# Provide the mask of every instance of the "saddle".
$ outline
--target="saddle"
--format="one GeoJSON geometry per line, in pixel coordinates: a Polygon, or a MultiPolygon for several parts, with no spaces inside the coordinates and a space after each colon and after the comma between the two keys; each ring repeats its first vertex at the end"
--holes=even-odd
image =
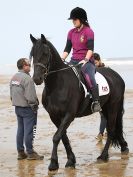
{"type": "MultiPolygon", "coordinates": [[[[110,91],[108,83],[106,79],[100,72],[96,71],[95,77],[97,85],[98,85],[99,91],[99,96],[103,96],[109,94],[110,91]]],[[[85,94],[85,98],[87,95],[90,95],[91,98],[91,92],[89,88],[87,88],[87,84],[84,76],[82,72],[81,71],[81,67],[79,66],[75,66],[77,67],[72,67],[73,70],[75,74],[79,81],[79,87],[80,87],[82,86],[84,90],[85,94]]]]}

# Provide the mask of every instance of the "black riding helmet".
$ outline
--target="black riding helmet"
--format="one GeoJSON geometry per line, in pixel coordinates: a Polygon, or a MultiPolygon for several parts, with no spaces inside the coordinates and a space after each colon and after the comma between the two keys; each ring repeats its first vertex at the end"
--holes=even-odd
{"type": "Polygon", "coordinates": [[[81,8],[77,7],[75,8],[71,11],[70,16],[68,19],[69,20],[74,19],[78,19],[82,20],[87,21],[87,14],[85,10],[81,8]]]}

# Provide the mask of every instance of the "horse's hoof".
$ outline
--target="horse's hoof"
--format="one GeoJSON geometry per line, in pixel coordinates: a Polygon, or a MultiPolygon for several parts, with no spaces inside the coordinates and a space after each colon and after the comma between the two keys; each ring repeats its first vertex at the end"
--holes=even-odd
{"type": "Polygon", "coordinates": [[[109,158],[108,155],[100,155],[97,159],[97,161],[101,163],[102,162],[107,162],[109,158]]]}
{"type": "Polygon", "coordinates": [[[127,146],[125,149],[121,150],[121,154],[123,155],[127,155],[129,152],[129,148],[127,146]]]}
{"type": "Polygon", "coordinates": [[[65,168],[75,168],[75,163],[71,162],[73,161],[68,161],[65,166],[65,168]]]}
{"type": "Polygon", "coordinates": [[[55,162],[51,162],[48,168],[50,172],[51,171],[55,171],[59,169],[59,164],[58,163],[54,161],[55,162]]]}

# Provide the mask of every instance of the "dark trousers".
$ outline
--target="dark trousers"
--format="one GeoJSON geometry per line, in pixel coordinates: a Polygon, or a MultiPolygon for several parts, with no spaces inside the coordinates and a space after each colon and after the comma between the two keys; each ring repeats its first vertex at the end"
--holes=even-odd
{"type": "Polygon", "coordinates": [[[24,143],[26,148],[27,153],[32,153],[33,151],[33,141],[35,134],[36,130],[37,118],[37,114],[33,112],[33,110],[29,107],[20,107],[16,106],[15,108],[15,112],[17,116],[18,125],[17,132],[16,140],[17,144],[17,150],[20,151],[24,150],[24,143]]]}
{"type": "MultiPolygon", "coordinates": [[[[87,88],[90,89],[88,88],[92,89],[97,87],[97,84],[95,78],[95,70],[96,72],[95,64],[92,62],[90,61],[86,63],[81,69],[82,72],[84,76],[87,83],[87,88]]],[[[78,61],[76,61],[72,59],[71,58],[70,64],[74,64],[72,65],[78,64],[78,61]]]]}
{"type": "Polygon", "coordinates": [[[107,121],[103,114],[100,112],[101,119],[100,126],[99,133],[103,134],[106,127],[107,121]]]}

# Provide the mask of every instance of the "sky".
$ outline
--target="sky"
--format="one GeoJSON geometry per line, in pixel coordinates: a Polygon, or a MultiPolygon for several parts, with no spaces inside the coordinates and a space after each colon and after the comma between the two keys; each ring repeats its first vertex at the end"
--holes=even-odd
{"type": "Polygon", "coordinates": [[[133,0],[55,0],[14,0],[1,0],[0,3],[0,64],[15,64],[18,59],[22,57],[28,57],[32,46],[30,39],[30,32],[35,38],[40,38],[40,35],[43,34],[50,40],[61,55],[64,49],[66,42],[67,34],[70,29],[74,27],[71,21],[67,20],[69,16],[72,9],[76,7],[81,7],[85,9],[87,13],[89,23],[95,34],[95,52],[101,53],[102,58],[127,57],[133,57],[133,19],[132,21],[133,13],[132,9],[133,5],[133,0]]]}

